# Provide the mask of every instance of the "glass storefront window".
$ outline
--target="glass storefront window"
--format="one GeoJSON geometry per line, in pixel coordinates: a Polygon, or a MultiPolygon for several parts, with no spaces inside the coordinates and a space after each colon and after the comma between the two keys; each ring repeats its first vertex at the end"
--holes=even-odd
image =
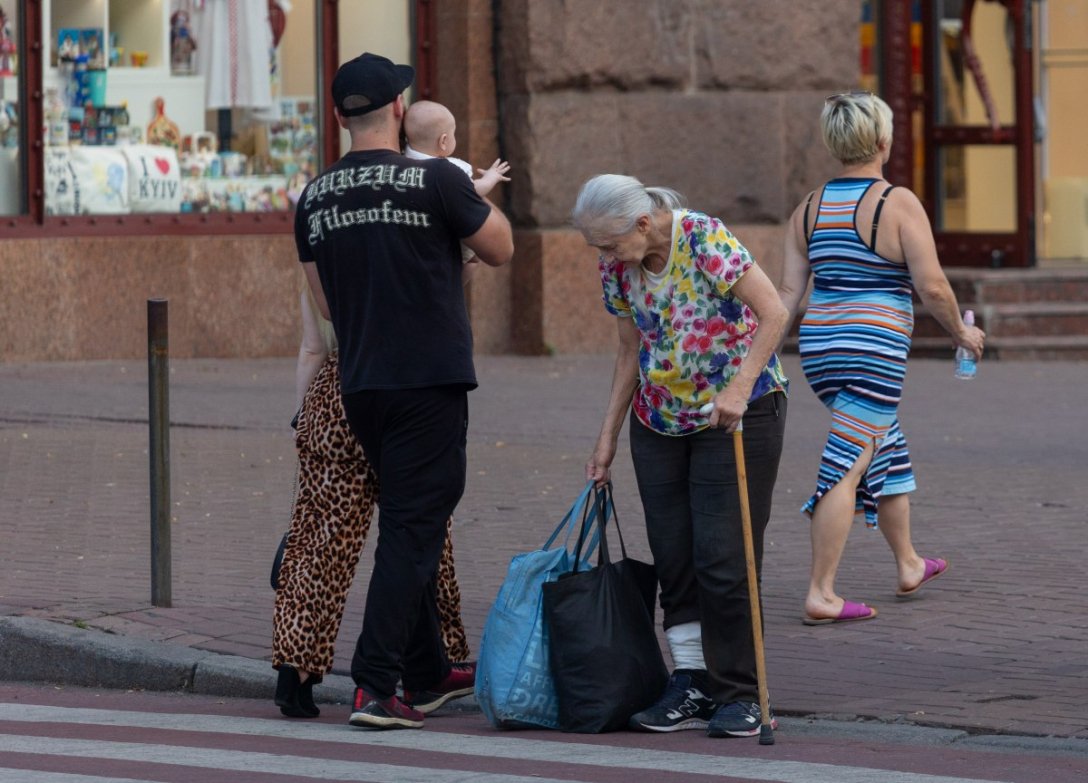
{"type": "MultiPolygon", "coordinates": [[[[909,4],[910,19],[909,40],[909,58],[911,99],[909,104],[910,121],[911,165],[909,187],[921,198],[925,198],[924,100],[924,81],[922,65],[922,0],[911,0],[909,4]]],[[[860,58],[860,87],[890,100],[883,78],[885,52],[882,48],[882,29],[887,20],[885,4],[876,0],[862,0],[859,30],[860,58]]],[[[899,137],[893,142],[901,145],[909,142],[899,137]]],[[[894,18],[899,9],[891,8],[890,12],[894,18]]],[[[902,117],[896,117],[897,124],[902,121],[902,117]]]]}
{"type": "Polygon", "coordinates": [[[1016,203],[1016,149],[1010,146],[976,145],[942,145],[938,155],[938,230],[954,232],[985,232],[990,233],[1013,232],[1017,229],[1016,203]]]}
{"type": "Polygon", "coordinates": [[[23,161],[22,126],[19,95],[20,77],[19,59],[25,48],[22,44],[22,37],[18,3],[11,0],[1,0],[0,5],[0,215],[17,215],[25,212],[24,191],[25,166],[23,161]]]}
{"type": "Polygon", "coordinates": [[[948,126],[1011,124],[1015,121],[1014,74],[1010,42],[1011,20],[1007,12],[1000,4],[976,3],[971,16],[969,42],[964,39],[963,0],[939,0],[937,7],[939,30],[936,49],[938,100],[936,106],[938,124],[948,126]],[[985,92],[979,90],[980,81],[970,68],[968,55],[973,50],[985,92]]]}
{"type": "Polygon", "coordinates": [[[1085,86],[1088,82],[1088,4],[1080,0],[1050,0],[1035,6],[1041,35],[1040,57],[1041,109],[1045,110],[1041,156],[1041,168],[1044,211],[1041,222],[1042,256],[1063,261],[1074,259],[1079,265],[1088,262],[1088,146],[1084,142],[1084,104],[1085,86]]]}
{"type": "Polygon", "coordinates": [[[48,228],[70,234],[184,232],[187,226],[208,233],[259,233],[289,231],[294,203],[307,181],[337,153],[338,133],[326,96],[317,94],[318,84],[327,86],[338,63],[367,50],[417,65],[417,85],[407,95],[428,94],[434,61],[417,38],[433,28],[432,10],[425,0],[177,0],[0,0],[6,19],[0,49],[0,215],[11,215],[2,226],[24,236],[48,228]]]}
{"type": "Polygon", "coordinates": [[[306,181],[316,173],[318,126],[315,100],[316,66],[313,0],[47,0],[43,4],[45,151],[45,211],[47,215],[243,212],[254,213],[288,211],[306,181]]]}
{"type": "MultiPolygon", "coordinates": [[[[341,64],[365,52],[376,53],[402,64],[415,64],[413,53],[413,17],[414,3],[407,0],[353,0],[352,3],[337,3],[338,50],[341,64]]],[[[347,132],[340,129],[340,153],[349,149],[350,141],[347,132]]],[[[410,103],[417,91],[419,76],[417,71],[417,80],[405,96],[410,103]]]]}
{"type": "MultiPolygon", "coordinates": [[[[937,22],[934,71],[936,88],[935,119],[938,125],[948,127],[1008,125],[1015,122],[1015,77],[1009,39],[1010,22],[1007,11],[998,4],[975,4],[970,20],[964,20],[965,5],[961,0],[937,0],[937,22]],[[964,37],[965,21],[970,22],[970,39],[964,37]],[[969,60],[974,53],[977,74],[973,73],[969,60]]],[[[1016,172],[1016,149],[1005,145],[943,145],[938,154],[938,228],[943,231],[1004,233],[1017,231],[1016,172]]]]}

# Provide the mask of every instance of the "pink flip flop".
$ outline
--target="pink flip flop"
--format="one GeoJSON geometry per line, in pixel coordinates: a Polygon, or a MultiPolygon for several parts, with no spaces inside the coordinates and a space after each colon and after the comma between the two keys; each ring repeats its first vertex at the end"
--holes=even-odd
{"type": "Polygon", "coordinates": [[[923,558],[925,565],[924,573],[920,582],[912,588],[905,590],[897,590],[896,597],[906,597],[914,594],[924,585],[947,572],[949,564],[946,560],[939,558],[923,558]]]}
{"type": "Polygon", "coordinates": [[[844,601],[843,607],[838,616],[834,618],[813,618],[806,615],[802,618],[803,624],[811,626],[866,620],[874,618],[878,615],[878,610],[863,603],[844,601]]]}

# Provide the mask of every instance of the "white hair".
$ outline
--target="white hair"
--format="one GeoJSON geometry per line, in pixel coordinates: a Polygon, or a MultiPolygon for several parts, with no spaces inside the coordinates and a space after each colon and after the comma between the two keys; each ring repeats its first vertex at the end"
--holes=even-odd
{"type": "Polygon", "coordinates": [[[634,177],[616,174],[603,174],[591,178],[583,184],[578,194],[571,218],[573,225],[588,238],[609,238],[622,235],[630,231],[640,217],[663,209],[672,210],[683,206],[682,196],[672,189],[661,187],[647,187],[634,177]]]}

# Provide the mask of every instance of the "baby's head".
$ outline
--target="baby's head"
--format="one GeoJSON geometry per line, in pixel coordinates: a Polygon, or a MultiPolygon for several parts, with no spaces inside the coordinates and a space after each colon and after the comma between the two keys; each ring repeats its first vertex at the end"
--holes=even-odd
{"type": "Polygon", "coordinates": [[[456,147],[456,122],[451,112],[444,106],[436,102],[424,100],[412,103],[405,114],[404,123],[404,130],[409,145],[418,152],[438,157],[447,157],[453,154],[456,147]]]}

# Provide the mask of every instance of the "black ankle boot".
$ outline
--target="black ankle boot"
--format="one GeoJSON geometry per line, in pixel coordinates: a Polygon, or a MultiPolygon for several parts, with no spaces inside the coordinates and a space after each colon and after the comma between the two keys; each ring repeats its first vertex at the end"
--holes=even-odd
{"type": "Polygon", "coordinates": [[[319,711],[313,702],[312,695],[313,678],[309,678],[305,683],[300,683],[300,678],[297,670],[293,666],[281,665],[278,674],[274,703],[279,706],[282,714],[289,717],[308,718],[317,716],[319,711]]]}
{"type": "Polygon", "coordinates": [[[322,678],[318,675],[312,673],[309,678],[301,684],[299,689],[298,702],[306,717],[316,717],[320,715],[320,710],[317,706],[313,698],[313,687],[321,682],[322,678]]]}

